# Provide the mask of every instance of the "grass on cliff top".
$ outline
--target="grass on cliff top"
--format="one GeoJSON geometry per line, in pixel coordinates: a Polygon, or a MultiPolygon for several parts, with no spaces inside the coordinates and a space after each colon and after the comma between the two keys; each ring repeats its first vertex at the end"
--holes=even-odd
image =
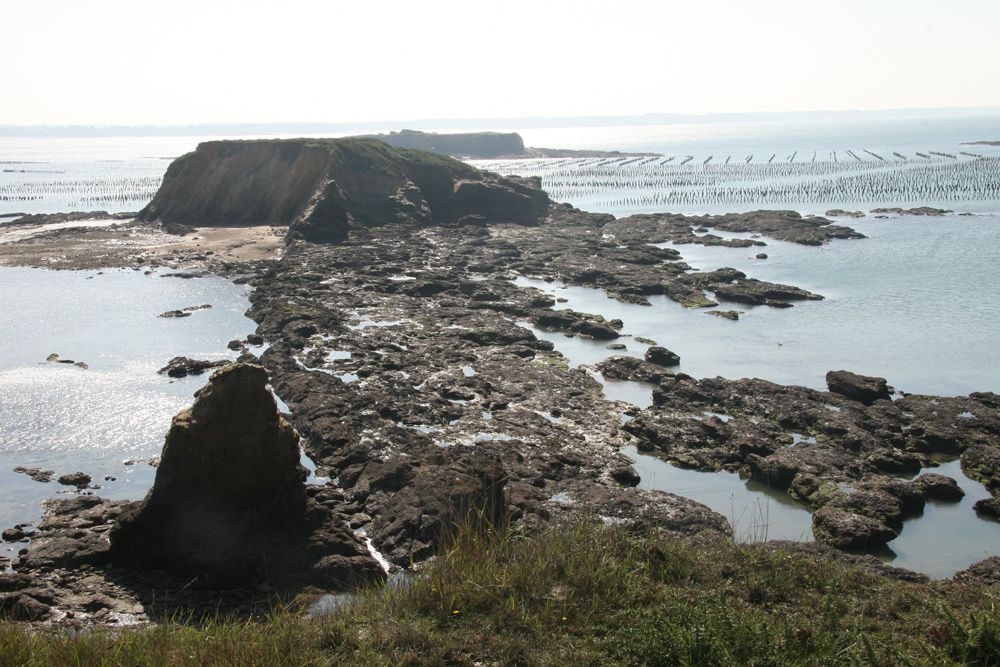
{"type": "MultiPolygon", "coordinates": [[[[382,164],[388,167],[401,162],[417,166],[430,166],[444,168],[457,177],[464,178],[481,178],[481,172],[474,167],[449,156],[422,150],[396,147],[376,139],[364,138],[343,138],[337,139],[320,140],[317,145],[325,147],[332,152],[341,154],[342,158],[349,154],[353,157],[360,158],[366,164],[382,164]]],[[[307,145],[311,144],[307,139],[307,145]]]]}
{"type": "Polygon", "coordinates": [[[346,164],[360,163],[371,169],[380,165],[386,172],[391,172],[393,165],[406,164],[414,166],[426,166],[443,168],[460,178],[478,178],[482,173],[476,168],[450,156],[418,149],[396,147],[373,138],[354,137],[332,138],[304,138],[289,138],[214,140],[202,143],[206,145],[217,144],[247,145],[252,144],[297,144],[307,148],[322,148],[336,155],[346,164]]]}
{"type": "Polygon", "coordinates": [[[337,664],[578,665],[603,664],[642,665],[1000,665],[1000,591],[965,583],[905,584],[826,558],[759,545],[742,546],[719,540],[698,544],[656,535],[634,535],[621,528],[581,523],[532,535],[510,532],[489,536],[466,530],[410,586],[374,589],[361,594],[353,605],[321,619],[307,619],[286,610],[265,621],[216,621],[197,627],[169,623],[141,630],[99,631],[73,635],[32,631],[10,623],[0,625],[0,665],[318,665],[337,664]]]}

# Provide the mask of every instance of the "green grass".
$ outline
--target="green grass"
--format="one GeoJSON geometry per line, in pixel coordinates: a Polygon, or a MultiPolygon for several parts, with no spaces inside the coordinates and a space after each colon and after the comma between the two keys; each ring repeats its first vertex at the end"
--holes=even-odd
{"type": "Polygon", "coordinates": [[[513,531],[460,530],[450,545],[407,586],[366,590],[349,608],[321,619],[306,619],[288,609],[262,621],[214,621],[197,627],[174,623],[139,630],[99,631],[73,635],[0,623],[0,665],[314,665],[337,664],[581,665],[598,664],[689,665],[1000,665],[1000,596],[996,589],[959,583],[906,584],[826,558],[759,545],[736,545],[721,539],[687,541],[583,522],[531,535],[513,531]]]}
{"type": "Polygon", "coordinates": [[[561,371],[568,372],[570,367],[568,359],[564,356],[558,353],[540,353],[535,356],[532,363],[542,366],[549,366],[561,371]]]}

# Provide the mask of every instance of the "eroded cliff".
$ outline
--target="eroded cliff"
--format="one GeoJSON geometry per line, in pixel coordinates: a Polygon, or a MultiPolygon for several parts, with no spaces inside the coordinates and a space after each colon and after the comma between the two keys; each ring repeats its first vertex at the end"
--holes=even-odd
{"type": "Polygon", "coordinates": [[[373,139],[349,138],[206,142],[171,164],[153,201],[138,215],[141,220],[197,226],[289,225],[289,237],[322,242],[335,242],[344,239],[351,228],[411,222],[423,225],[462,222],[507,222],[536,225],[545,217],[549,202],[536,179],[503,178],[479,170],[451,158],[422,151],[393,147],[373,139]]]}

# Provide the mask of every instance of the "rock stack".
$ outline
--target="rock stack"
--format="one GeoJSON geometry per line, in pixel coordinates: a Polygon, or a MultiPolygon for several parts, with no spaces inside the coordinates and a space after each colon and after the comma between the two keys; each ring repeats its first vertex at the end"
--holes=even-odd
{"type": "Polygon", "coordinates": [[[167,436],[154,484],[146,499],[125,511],[111,532],[111,560],[134,567],[162,569],[204,576],[216,580],[253,580],[288,574],[311,575],[327,584],[348,585],[381,576],[381,571],[361,540],[348,529],[344,518],[306,493],[305,471],[300,465],[298,434],[278,411],[267,385],[268,377],[262,366],[237,362],[215,372],[206,386],[197,393],[194,405],[175,416],[167,436]],[[332,556],[337,558],[337,568],[329,568],[327,560],[332,556]]]}

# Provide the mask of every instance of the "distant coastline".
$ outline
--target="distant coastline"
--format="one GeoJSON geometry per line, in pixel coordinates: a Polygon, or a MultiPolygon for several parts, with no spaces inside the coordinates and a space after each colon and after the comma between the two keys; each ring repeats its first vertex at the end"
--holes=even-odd
{"type": "Polygon", "coordinates": [[[319,122],[203,123],[162,125],[98,125],[94,124],[40,125],[0,124],[0,137],[59,137],[63,138],[181,136],[312,135],[340,135],[389,131],[403,127],[422,130],[491,130],[561,127],[595,127],[633,125],[791,121],[803,121],[844,118],[930,118],[946,116],[976,116],[1000,114],[1000,106],[966,108],[889,109],[885,110],[834,110],[799,112],[749,112],[702,114],[656,113],[609,116],[474,118],[438,118],[378,121],[319,122]]]}

